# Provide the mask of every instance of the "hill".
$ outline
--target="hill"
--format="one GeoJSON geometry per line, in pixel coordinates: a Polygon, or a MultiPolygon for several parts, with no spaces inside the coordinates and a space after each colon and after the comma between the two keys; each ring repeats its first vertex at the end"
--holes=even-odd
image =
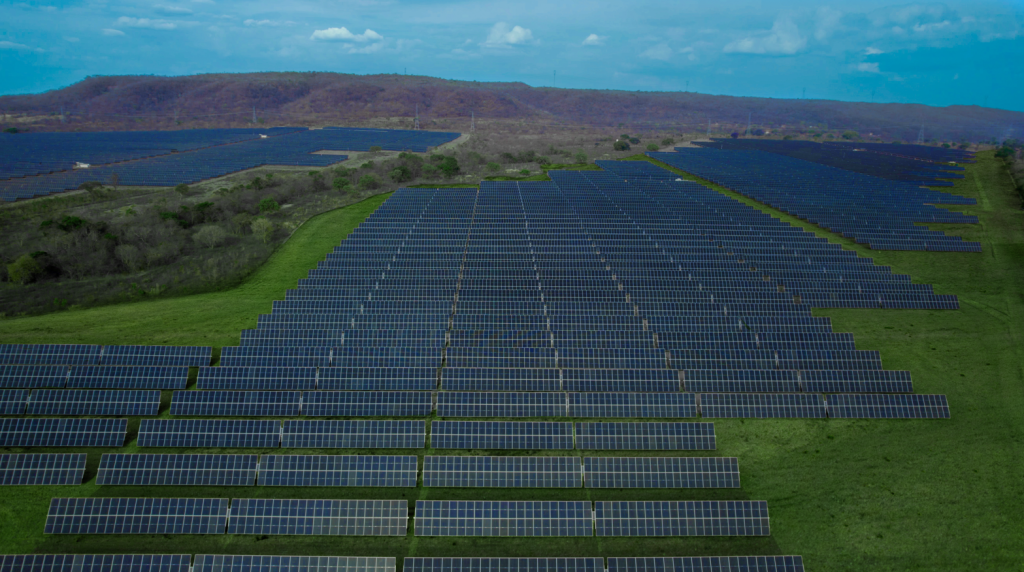
{"type": "Polygon", "coordinates": [[[797,132],[809,129],[840,131],[850,130],[885,139],[916,140],[922,127],[926,139],[949,141],[987,141],[1018,136],[1024,129],[1024,113],[971,106],[934,107],[914,104],[880,104],[815,100],[799,100],[722,96],[687,92],[638,92],[531,87],[525,84],[458,81],[420,76],[299,72],[283,73],[215,74],[173,77],[145,76],[94,76],[70,86],[40,94],[0,97],[4,126],[18,126],[38,130],[170,129],[241,125],[252,121],[254,112],[267,125],[368,125],[411,126],[417,108],[425,128],[440,120],[445,127],[467,127],[471,112],[479,120],[512,120],[536,123],[569,123],[601,127],[635,129],[656,128],[703,132],[710,117],[713,130],[720,133],[745,128],[749,119],[760,128],[797,132]]]}

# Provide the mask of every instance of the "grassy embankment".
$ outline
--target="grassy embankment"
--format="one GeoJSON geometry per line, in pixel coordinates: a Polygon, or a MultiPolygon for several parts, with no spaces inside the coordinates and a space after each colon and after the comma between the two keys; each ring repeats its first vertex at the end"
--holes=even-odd
{"type": "MultiPolygon", "coordinates": [[[[716,420],[719,449],[713,454],[739,457],[743,483],[741,490],[688,490],[310,489],[171,487],[97,487],[93,482],[100,451],[90,450],[86,486],[0,488],[0,552],[146,552],[424,556],[608,556],[803,553],[808,570],[1018,570],[1024,560],[1024,457],[1020,453],[1024,436],[1024,325],[1024,214],[1003,167],[987,153],[950,192],[979,198],[979,205],[963,209],[980,217],[981,225],[943,225],[945,230],[984,243],[982,254],[872,251],[747,199],[743,201],[849,248],[960,298],[960,311],[816,310],[815,314],[832,316],[835,331],[855,333],[858,349],[880,349],[885,368],[912,370],[917,393],[945,393],[949,398],[953,419],[941,421],[812,420],[716,420]],[[50,496],[140,496],[572,500],[766,499],[772,516],[771,538],[576,539],[366,538],[113,536],[46,537],[41,533],[50,496]]],[[[376,199],[320,216],[298,232],[248,283],[233,291],[0,322],[0,342],[235,344],[241,328],[254,327],[256,313],[269,311],[271,300],[278,298],[381,200],[376,199]],[[333,233],[328,240],[318,229],[333,233]]],[[[432,451],[386,451],[390,454],[424,454],[432,451]]],[[[121,451],[138,451],[133,441],[121,451]]]]}

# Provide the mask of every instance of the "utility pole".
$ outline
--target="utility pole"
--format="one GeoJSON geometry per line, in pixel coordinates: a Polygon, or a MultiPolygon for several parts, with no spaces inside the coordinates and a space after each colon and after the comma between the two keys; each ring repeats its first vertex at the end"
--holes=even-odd
{"type": "Polygon", "coordinates": [[[707,120],[708,118],[707,135],[707,139],[711,140],[710,139],[710,133],[711,125],[710,118],[708,115],[707,120]]]}
{"type": "Polygon", "coordinates": [[[806,87],[804,87],[802,91],[802,99],[806,99],[806,87]]]}
{"type": "Polygon", "coordinates": [[[475,133],[475,112],[471,110],[471,127],[470,131],[475,133]]]}
{"type": "Polygon", "coordinates": [[[418,102],[416,105],[416,110],[414,122],[414,130],[419,130],[420,128],[420,124],[418,114],[418,102]]]}
{"type": "Polygon", "coordinates": [[[62,124],[65,123],[65,118],[63,105],[61,105],[60,110],[60,121],[62,124]]]}
{"type": "Polygon", "coordinates": [[[556,87],[557,85],[557,70],[554,70],[553,73],[553,87],[556,87]]]}
{"type": "Polygon", "coordinates": [[[923,144],[924,142],[924,125],[922,125],[919,132],[917,140],[917,144],[923,144]]]}
{"type": "Polygon", "coordinates": [[[748,123],[746,131],[746,136],[750,136],[751,118],[752,113],[748,112],[748,123]]]}
{"type": "Polygon", "coordinates": [[[686,87],[685,91],[688,92],[689,90],[689,80],[686,80],[686,87]]]}
{"type": "Polygon", "coordinates": [[[253,106],[253,110],[252,123],[255,125],[257,121],[256,116],[255,106],[253,106]]]}

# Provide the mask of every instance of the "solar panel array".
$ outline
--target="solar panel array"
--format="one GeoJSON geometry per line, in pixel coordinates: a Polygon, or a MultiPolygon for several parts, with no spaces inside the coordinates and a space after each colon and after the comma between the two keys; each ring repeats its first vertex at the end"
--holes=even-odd
{"type": "Polygon", "coordinates": [[[297,391],[255,391],[205,390],[203,391],[177,391],[173,393],[170,410],[170,415],[183,416],[296,416],[300,414],[301,393],[297,391]]]}
{"type": "Polygon", "coordinates": [[[387,150],[425,152],[430,148],[457,139],[458,133],[400,130],[335,128],[314,130],[283,127],[257,130],[194,130],[126,135],[122,133],[56,133],[0,134],[0,200],[11,201],[75,189],[87,181],[109,181],[116,172],[121,185],[140,186],[173,186],[183,183],[188,184],[264,165],[281,165],[323,167],[344,160],[348,156],[315,154],[322,150],[366,150],[375,145],[387,150]],[[74,169],[76,162],[90,164],[88,168],[74,169]]]}
{"type": "Polygon", "coordinates": [[[86,454],[76,453],[74,454],[0,454],[0,485],[81,485],[86,466],[86,454]]]}
{"type": "Polygon", "coordinates": [[[227,533],[232,534],[289,535],[402,536],[407,535],[408,519],[408,503],[404,500],[350,500],[260,499],[233,499],[227,533]]]}
{"type": "Polygon", "coordinates": [[[607,572],[804,572],[802,556],[738,556],[716,557],[701,556],[703,557],[658,557],[636,558],[608,558],[607,572]]]}
{"type": "Polygon", "coordinates": [[[127,429],[128,419],[72,418],[0,418],[0,447],[123,447],[127,429]]]}
{"type": "MultiPolygon", "coordinates": [[[[975,205],[976,200],[920,187],[915,184],[888,180],[802,160],[761,151],[733,151],[710,148],[678,148],[674,153],[652,153],[648,155],[671,166],[693,174],[878,250],[911,250],[981,252],[981,244],[928,229],[914,223],[946,223],[977,224],[977,217],[938,208],[934,204],[975,205]]],[[[922,294],[926,302],[930,296],[922,294]]]]}
{"type": "Polygon", "coordinates": [[[216,420],[142,419],[138,435],[138,446],[142,447],[265,448],[281,446],[281,422],[266,420],[216,420]]]}
{"type": "Polygon", "coordinates": [[[78,390],[38,389],[33,391],[27,405],[27,414],[32,415],[105,416],[154,416],[158,414],[161,398],[160,390],[78,390]]]}
{"type": "Polygon", "coordinates": [[[396,559],[392,557],[303,556],[267,556],[245,555],[212,555],[200,554],[195,556],[195,564],[190,572],[396,572],[396,559]]]}
{"type": "Polygon", "coordinates": [[[741,485],[737,458],[703,457],[587,457],[583,459],[586,488],[737,488],[741,485]]]}
{"type": "Polygon", "coordinates": [[[597,536],[627,536],[632,537],[671,536],[769,536],[769,519],[766,501],[600,501],[595,503],[595,527],[597,536]]]}
{"type": "Polygon", "coordinates": [[[483,456],[426,456],[424,460],[423,483],[425,487],[489,487],[512,488],[579,488],[582,484],[582,473],[579,458],[544,456],[535,457],[483,456]]]}
{"type": "Polygon", "coordinates": [[[185,554],[26,554],[24,555],[0,555],[0,570],[7,572],[190,572],[191,555],[185,554]]]}
{"type": "Polygon", "coordinates": [[[418,466],[416,456],[382,456],[364,455],[354,456],[302,455],[263,455],[260,460],[259,481],[260,486],[299,486],[400,487],[415,487],[417,483],[418,466]]]}
{"type": "Polygon", "coordinates": [[[665,422],[629,423],[584,422],[576,424],[577,448],[588,450],[714,450],[716,446],[714,427],[712,423],[687,423],[665,422]]]}
{"type": "Polygon", "coordinates": [[[573,449],[572,424],[555,422],[506,422],[484,421],[433,421],[431,425],[431,447],[438,449],[573,449]]]}
{"type": "Polygon", "coordinates": [[[586,501],[437,501],[417,500],[415,511],[415,536],[532,537],[577,537],[593,535],[593,520],[591,503],[586,501]]]}
{"type": "Polygon", "coordinates": [[[598,558],[466,558],[437,557],[406,557],[403,562],[403,569],[407,572],[604,572],[604,558],[598,558]]]}
{"type": "Polygon", "coordinates": [[[44,529],[46,534],[224,534],[230,500],[218,498],[52,498],[44,529]]]}
{"type": "Polygon", "coordinates": [[[224,486],[251,486],[255,484],[258,460],[257,455],[163,454],[103,454],[97,472],[96,483],[100,485],[134,485],[138,486],[169,485],[224,486]]]}

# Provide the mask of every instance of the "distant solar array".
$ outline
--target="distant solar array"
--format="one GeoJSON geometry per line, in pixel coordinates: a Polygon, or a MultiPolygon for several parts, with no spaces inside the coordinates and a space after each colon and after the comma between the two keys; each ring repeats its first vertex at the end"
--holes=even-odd
{"type": "Polygon", "coordinates": [[[264,165],[281,165],[323,167],[347,159],[345,155],[313,154],[322,150],[368,151],[374,145],[386,150],[421,152],[456,139],[460,133],[397,130],[344,128],[307,129],[283,127],[263,130],[241,129],[195,130],[163,132],[57,133],[0,134],[0,200],[11,201],[74,189],[89,180],[108,184],[116,173],[121,185],[140,186],[173,186],[183,183],[188,184],[264,165]],[[77,163],[87,164],[89,168],[74,168],[77,163]]]}

